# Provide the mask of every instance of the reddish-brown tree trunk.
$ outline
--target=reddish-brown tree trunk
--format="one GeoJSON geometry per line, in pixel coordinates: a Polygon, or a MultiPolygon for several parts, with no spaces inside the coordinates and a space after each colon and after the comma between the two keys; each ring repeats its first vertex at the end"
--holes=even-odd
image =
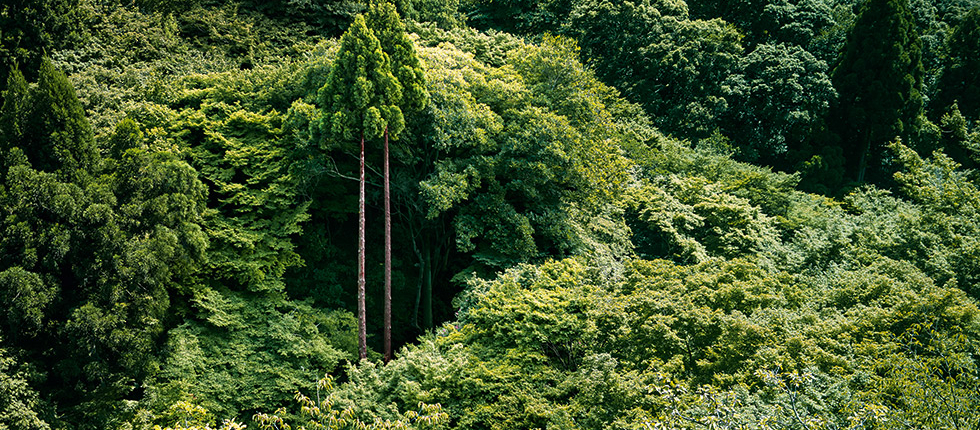
{"type": "Polygon", "coordinates": [[[360,358],[363,359],[367,357],[366,333],[366,302],[365,249],[365,145],[363,133],[361,137],[360,158],[360,177],[359,200],[359,245],[358,268],[358,302],[359,324],[359,350],[360,358]]]}
{"type": "Polygon", "coordinates": [[[384,314],[384,362],[388,363],[392,357],[391,332],[391,223],[390,200],[389,161],[389,153],[388,130],[386,127],[385,134],[383,171],[384,177],[384,197],[385,249],[385,271],[384,275],[385,279],[384,314]]]}

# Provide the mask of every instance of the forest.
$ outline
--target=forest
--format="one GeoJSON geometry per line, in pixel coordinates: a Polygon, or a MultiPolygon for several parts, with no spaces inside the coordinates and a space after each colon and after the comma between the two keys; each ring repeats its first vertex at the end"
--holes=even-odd
{"type": "Polygon", "coordinates": [[[0,430],[577,429],[980,429],[980,0],[3,0],[0,17],[0,430]]]}

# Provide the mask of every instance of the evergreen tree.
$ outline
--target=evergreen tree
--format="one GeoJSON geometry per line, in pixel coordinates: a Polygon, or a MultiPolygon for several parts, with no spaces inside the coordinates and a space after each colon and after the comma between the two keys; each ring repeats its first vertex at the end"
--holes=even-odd
{"type": "MultiPolygon", "coordinates": [[[[417,114],[428,104],[428,96],[424,72],[412,41],[406,34],[404,25],[399,17],[393,4],[386,2],[380,2],[372,5],[365,17],[366,23],[378,40],[382,49],[388,56],[390,61],[392,73],[403,90],[399,107],[404,114],[417,114]]],[[[397,140],[398,134],[392,129],[392,138],[397,140]]]]}
{"type": "Polygon", "coordinates": [[[980,117],[980,6],[965,14],[960,23],[954,30],[947,43],[948,57],[946,67],[939,81],[938,94],[933,104],[933,111],[944,112],[954,101],[958,104],[960,112],[967,118],[973,120],[980,117]]]}
{"type": "Polygon", "coordinates": [[[365,141],[390,134],[397,135],[404,129],[404,120],[399,104],[402,94],[401,87],[391,70],[389,56],[382,51],[380,42],[368,28],[364,16],[359,14],[341,40],[341,49],[329,75],[327,82],[318,94],[321,107],[325,111],[320,127],[323,132],[332,139],[321,145],[325,149],[333,144],[332,140],[351,141],[360,136],[359,240],[358,277],[359,352],[362,359],[367,357],[366,336],[365,213],[365,141]]]}
{"type": "Polygon", "coordinates": [[[27,107],[29,103],[28,84],[21,72],[16,68],[11,70],[6,80],[6,89],[3,93],[3,104],[0,110],[0,166],[7,166],[5,159],[9,150],[20,143],[24,135],[24,128],[28,111],[27,107]]]}
{"type": "Polygon", "coordinates": [[[0,168],[0,287],[0,332],[5,346],[29,363],[47,370],[36,389],[58,409],[54,412],[80,428],[103,428],[120,413],[119,402],[153,371],[158,341],[165,327],[173,294],[188,286],[188,278],[200,267],[206,242],[200,227],[205,190],[195,171],[169,147],[146,149],[140,131],[132,121],[124,121],[113,138],[115,159],[104,160],[96,149],[91,128],[67,78],[45,61],[38,72],[39,82],[30,87],[17,70],[11,74],[2,112],[3,162],[0,168]]]}
{"type": "MultiPolygon", "coordinates": [[[[382,47],[390,59],[393,74],[398,81],[403,91],[400,107],[403,112],[416,117],[427,102],[428,96],[425,86],[424,72],[415,51],[414,46],[404,31],[404,27],[393,4],[385,2],[372,4],[366,17],[367,23],[377,36],[382,47]]],[[[389,143],[389,130],[385,129],[385,135],[383,171],[384,179],[385,255],[384,338],[384,362],[390,361],[392,355],[391,344],[391,234],[389,143]]],[[[397,139],[399,134],[391,134],[392,139],[397,139]]],[[[426,302],[431,308],[431,297],[426,302]]],[[[431,285],[427,293],[431,296],[431,285]]]]}
{"type": "Polygon", "coordinates": [[[57,173],[61,179],[75,180],[92,172],[98,167],[99,157],[92,130],[74,90],[64,73],[55,69],[49,60],[43,60],[38,73],[38,82],[25,103],[22,93],[23,83],[18,71],[11,74],[11,83],[16,86],[9,96],[18,99],[13,101],[4,116],[11,119],[4,136],[10,145],[16,142],[34,168],[46,172],[57,173]]]}
{"type": "Polygon", "coordinates": [[[884,145],[898,137],[907,137],[913,132],[922,111],[922,91],[924,71],[921,60],[921,45],[908,0],[871,0],[861,6],[860,14],[848,37],[840,62],[833,71],[832,80],[839,94],[839,103],[832,114],[831,125],[840,137],[847,162],[848,175],[860,182],[888,180],[883,163],[884,145]]]}

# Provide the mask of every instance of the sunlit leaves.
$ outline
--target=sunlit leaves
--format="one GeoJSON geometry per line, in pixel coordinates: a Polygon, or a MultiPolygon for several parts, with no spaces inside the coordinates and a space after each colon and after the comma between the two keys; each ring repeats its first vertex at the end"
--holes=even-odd
{"type": "Polygon", "coordinates": [[[354,315],[343,311],[320,311],[305,303],[264,297],[257,299],[245,294],[205,289],[192,299],[201,319],[188,321],[169,332],[163,370],[152,381],[154,395],[149,406],[161,409],[171,402],[191,396],[201,399],[202,405],[220,417],[241,417],[279,405],[288,405],[295,390],[306,389],[317,375],[334,370],[341,361],[352,357],[356,343],[354,315]]]}
{"type": "Polygon", "coordinates": [[[433,142],[448,155],[435,163],[436,171],[420,183],[421,191],[429,206],[430,219],[448,211],[453,214],[458,250],[475,253],[477,260],[490,267],[501,267],[550,255],[562,255],[582,250],[590,232],[585,228],[626,187],[628,163],[617,144],[622,128],[605,103],[613,99],[612,90],[592,79],[579,62],[566,60],[575,47],[568,40],[550,39],[542,47],[526,46],[511,54],[512,67],[490,68],[452,50],[422,50],[427,61],[433,112],[433,142]]]}
{"type": "MultiPolygon", "coordinates": [[[[595,427],[644,428],[657,424],[670,429],[693,422],[783,428],[805,424],[819,428],[853,428],[893,420],[902,415],[898,402],[930,401],[923,391],[876,393],[878,389],[903,380],[880,373],[891,362],[921,363],[906,347],[916,348],[907,329],[927,324],[936,333],[960,333],[976,321],[977,307],[956,289],[938,287],[910,264],[883,260],[850,271],[839,270],[825,278],[797,278],[792,274],[771,272],[745,259],[714,259],[687,267],[661,260],[630,262],[622,278],[608,279],[585,259],[569,259],[508,270],[493,281],[474,280],[456,303],[463,308],[458,321],[421,340],[384,368],[366,364],[351,370],[349,382],[337,388],[336,404],[353,405],[358,413],[391,416],[389,404],[441,403],[458,428],[481,428],[481,423],[492,422],[501,428],[522,428],[574,422],[595,427]]],[[[938,358],[969,366],[972,334],[957,337],[938,358]]],[[[907,372],[908,382],[928,380],[930,370],[915,368],[907,372]]],[[[964,374],[955,389],[965,389],[974,376],[964,374]]],[[[969,407],[971,399],[954,399],[955,408],[969,407]]],[[[910,423],[928,422],[908,417],[910,423]]]]}
{"type": "Polygon", "coordinates": [[[0,426],[28,430],[49,430],[50,426],[40,417],[43,413],[40,407],[39,395],[30,385],[31,374],[21,367],[23,363],[19,363],[4,350],[0,348],[0,426]]]}

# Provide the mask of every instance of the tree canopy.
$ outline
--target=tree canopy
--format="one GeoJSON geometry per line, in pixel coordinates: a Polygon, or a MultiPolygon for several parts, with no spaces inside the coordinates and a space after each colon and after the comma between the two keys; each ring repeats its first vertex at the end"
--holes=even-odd
{"type": "Polygon", "coordinates": [[[368,1],[54,0],[0,5],[0,347],[0,428],[51,429],[509,429],[556,428],[941,429],[978,427],[980,341],[979,124],[972,102],[977,0],[709,0],[368,1]]]}

